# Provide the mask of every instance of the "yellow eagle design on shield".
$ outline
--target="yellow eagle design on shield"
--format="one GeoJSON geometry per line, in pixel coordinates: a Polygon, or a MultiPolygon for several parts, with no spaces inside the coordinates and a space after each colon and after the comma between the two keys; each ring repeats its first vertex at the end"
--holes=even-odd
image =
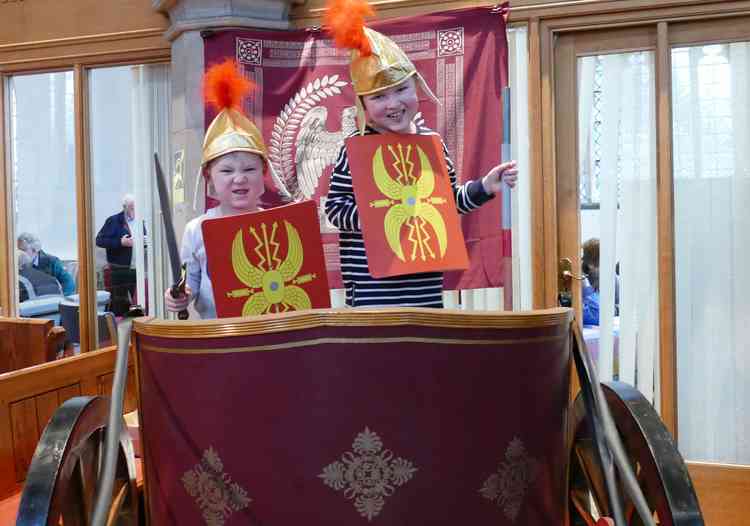
{"type": "Polygon", "coordinates": [[[434,241],[427,228],[428,223],[434,231],[441,259],[445,255],[448,239],[444,219],[435,206],[447,203],[445,198],[431,196],[435,187],[435,174],[426,153],[418,146],[397,144],[387,147],[393,159],[392,166],[398,174],[397,179],[392,178],[386,168],[382,146],[378,147],[373,158],[373,174],[376,187],[388,198],[371,201],[370,206],[374,208],[388,207],[384,220],[385,235],[389,246],[398,258],[405,262],[401,241],[401,230],[404,225],[408,226],[407,240],[411,243],[410,261],[433,259],[437,259],[433,246],[434,241]],[[415,174],[415,164],[412,159],[414,152],[415,147],[421,168],[420,175],[415,174]]]}
{"type": "Polygon", "coordinates": [[[232,265],[236,278],[248,287],[227,292],[229,298],[247,298],[242,310],[243,316],[312,308],[310,297],[300,285],[311,282],[318,277],[314,273],[298,276],[303,264],[304,254],[302,243],[297,229],[287,221],[283,221],[288,240],[288,248],[286,258],[282,261],[278,256],[280,245],[277,240],[278,222],[274,221],[269,232],[267,225],[262,223],[259,231],[254,227],[249,227],[249,232],[256,242],[254,250],[259,260],[257,267],[251,263],[245,251],[242,230],[238,230],[232,244],[232,265]]]}

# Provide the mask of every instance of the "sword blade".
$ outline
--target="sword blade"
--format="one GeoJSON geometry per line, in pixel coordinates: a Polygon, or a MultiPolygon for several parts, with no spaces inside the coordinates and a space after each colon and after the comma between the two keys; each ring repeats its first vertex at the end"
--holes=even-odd
{"type": "Polygon", "coordinates": [[[179,284],[182,278],[181,264],[171,212],[170,198],[165,177],[161,167],[158,155],[154,152],[154,158],[157,182],[157,186],[165,231],[166,241],[173,277],[173,285],[179,284]]]}

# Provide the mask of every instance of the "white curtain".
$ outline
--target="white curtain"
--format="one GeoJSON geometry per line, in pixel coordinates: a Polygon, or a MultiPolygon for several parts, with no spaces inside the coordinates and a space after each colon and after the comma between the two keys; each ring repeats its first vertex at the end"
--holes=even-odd
{"type": "Polygon", "coordinates": [[[596,174],[590,185],[598,188],[600,203],[598,215],[600,238],[600,303],[598,367],[601,378],[607,380],[616,377],[638,388],[648,400],[654,401],[658,347],[658,285],[656,231],[656,188],[654,68],[652,51],[580,58],[578,67],[579,91],[579,157],[581,174],[596,174]],[[615,289],[619,279],[619,317],[615,310],[615,289]],[[616,276],[618,262],[620,274],[616,276]]]}
{"type": "MultiPolygon", "coordinates": [[[[147,242],[143,242],[143,228],[135,228],[134,256],[136,261],[138,298],[148,298],[149,314],[164,318],[163,292],[172,279],[165,243],[163,239],[163,229],[156,183],[153,155],[157,153],[169,185],[172,163],[169,142],[169,132],[171,96],[171,88],[168,64],[132,66],[131,71],[132,84],[131,99],[131,136],[133,180],[135,184],[135,216],[136,224],[145,226],[147,242]]],[[[139,300],[144,308],[145,303],[139,300]]]]}
{"type": "Polygon", "coordinates": [[[517,160],[520,174],[519,180],[512,194],[512,227],[513,281],[513,310],[530,310],[533,306],[531,247],[531,176],[529,168],[529,136],[528,75],[528,29],[524,26],[508,30],[509,64],[509,82],[511,89],[511,107],[512,157],[517,160]]]}
{"type": "Polygon", "coordinates": [[[8,134],[7,149],[9,174],[12,178],[13,224],[16,236],[24,231],[33,234],[41,241],[43,250],[64,260],[78,260],[77,247],[73,81],[73,72],[61,72],[11,76],[7,80],[8,134]]]}
{"type": "Polygon", "coordinates": [[[674,48],[672,55],[675,198],[676,297],[677,303],[678,428],[679,446],[684,456],[690,460],[750,464],[750,355],[747,332],[750,318],[750,163],[750,43],[674,48]]]}

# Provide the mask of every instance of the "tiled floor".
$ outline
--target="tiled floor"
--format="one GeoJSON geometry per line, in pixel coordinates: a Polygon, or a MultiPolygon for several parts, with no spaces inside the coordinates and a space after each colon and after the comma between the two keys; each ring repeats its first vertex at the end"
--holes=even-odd
{"type": "Polygon", "coordinates": [[[0,526],[7,526],[15,524],[15,521],[20,500],[20,493],[19,493],[5,500],[0,500],[0,526]]]}
{"type": "MultiPolygon", "coordinates": [[[[0,526],[11,526],[15,524],[18,509],[20,502],[21,495],[20,493],[0,501],[0,526]]],[[[137,479],[140,483],[142,480],[142,470],[141,461],[138,457],[136,460],[136,465],[137,479]]]]}

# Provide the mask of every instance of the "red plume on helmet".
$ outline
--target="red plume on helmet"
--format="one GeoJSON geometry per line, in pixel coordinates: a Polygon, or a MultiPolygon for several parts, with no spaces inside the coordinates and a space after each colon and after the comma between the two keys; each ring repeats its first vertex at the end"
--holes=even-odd
{"type": "Polygon", "coordinates": [[[241,111],[242,101],[254,88],[254,84],[241,73],[235,61],[231,59],[226,60],[210,67],[204,76],[204,96],[206,103],[213,107],[218,112],[224,109],[233,109],[241,111]]]}
{"type": "Polygon", "coordinates": [[[372,54],[371,45],[365,33],[365,17],[374,15],[374,11],[371,5],[365,0],[330,0],[327,6],[327,10],[324,16],[324,24],[338,47],[358,50],[361,56],[368,56],[372,54]]]}

